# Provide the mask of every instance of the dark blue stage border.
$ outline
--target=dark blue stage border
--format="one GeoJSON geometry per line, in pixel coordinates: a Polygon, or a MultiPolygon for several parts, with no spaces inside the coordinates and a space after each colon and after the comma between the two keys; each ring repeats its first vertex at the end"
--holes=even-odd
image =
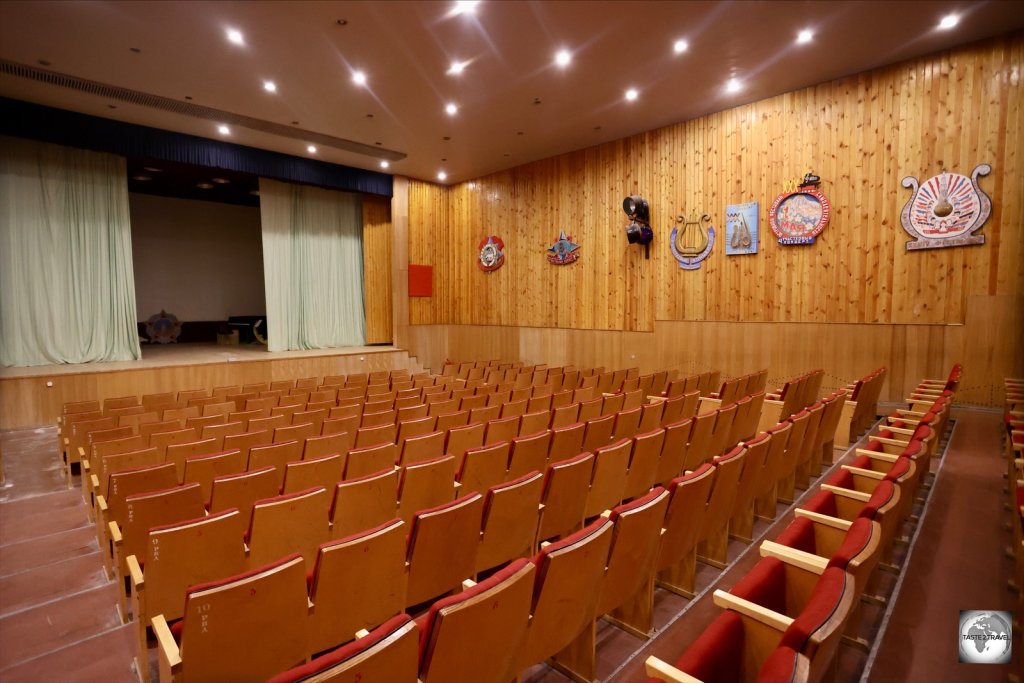
{"type": "Polygon", "coordinates": [[[230,170],[273,179],[308,184],[332,189],[391,197],[393,192],[392,175],[268,151],[139,125],[131,124],[7,98],[0,98],[0,134],[133,157],[161,160],[230,170]]]}

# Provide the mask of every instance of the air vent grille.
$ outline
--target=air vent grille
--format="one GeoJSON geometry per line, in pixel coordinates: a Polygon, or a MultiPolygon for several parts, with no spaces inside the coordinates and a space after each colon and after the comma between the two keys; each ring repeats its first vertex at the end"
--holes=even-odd
{"type": "Polygon", "coordinates": [[[205,120],[215,123],[245,128],[261,132],[380,159],[398,161],[407,157],[404,153],[323,134],[230,112],[185,101],[180,101],[136,90],[111,85],[49,70],[0,59],[0,73],[27,79],[53,86],[73,90],[111,100],[205,120]]]}

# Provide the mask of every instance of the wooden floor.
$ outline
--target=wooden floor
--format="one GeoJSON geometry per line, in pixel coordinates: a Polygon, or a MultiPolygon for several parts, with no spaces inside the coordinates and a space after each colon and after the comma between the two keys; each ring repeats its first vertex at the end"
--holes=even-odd
{"type": "MultiPolygon", "coordinates": [[[[993,412],[957,410],[945,457],[933,464],[936,475],[929,499],[916,511],[923,518],[918,528],[906,528],[913,542],[896,560],[907,563],[902,579],[880,571],[875,592],[892,595],[890,608],[865,607],[865,635],[878,644],[870,653],[841,646],[837,679],[838,683],[906,681],[1006,681],[1012,667],[957,664],[957,624],[960,609],[1012,609],[1016,602],[1006,587],[1013,564],[1002,552],[1010,537],[1007,531],[999,414],[993,412]]],[[[1,434],[6,481],[0,491],[0,681],[137,681],[132,663],[134,655],[133,624],[120,624],[114,585],[104,574],[95,536],[77,488],[68,489],[61,475],[54,428],[8,431],[1,434]]],[[[730,588],[757,560],[759,538],[773,538],[792,518],[791,509],[780,505],[776,523],[757,523],[754,545],[730,542],[730,566],[722,571],[698,564],[698,596],[690,601],[660,589],[656,592],[656,638],[644,642],[602,621],[598,631],[598,679],[604,681],[644,681],[643,661],[650,653],[672,662],[718,613],[710,599],[714,588],[730,588]]],[[[525,673],[523,683],[559,683],[568,679],[544,664],[525,673]]],[[[1014,666],[1019,666],[1022,645],[1017,637],[1014,666]]]]}

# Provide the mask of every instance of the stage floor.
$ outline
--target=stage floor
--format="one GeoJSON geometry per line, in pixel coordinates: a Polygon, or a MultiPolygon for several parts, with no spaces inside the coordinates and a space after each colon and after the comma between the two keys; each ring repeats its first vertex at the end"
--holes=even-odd
{"type": "Polygon", "coordinates": [[[177,366],[213,364],[229,362],[244,362],[334,356],[345,356],[390,353],[400,350],[391,345],[383,345],[295,351],[269,352],[264,345],[256,344],[231,346],[208,343],[188,343],[190,344],[142,345],[142,359],[135,361],[119,361],[94,363],[45,365],[29,367],[0,368],[0,378],[18,378],[106,372],[177,366]]]}

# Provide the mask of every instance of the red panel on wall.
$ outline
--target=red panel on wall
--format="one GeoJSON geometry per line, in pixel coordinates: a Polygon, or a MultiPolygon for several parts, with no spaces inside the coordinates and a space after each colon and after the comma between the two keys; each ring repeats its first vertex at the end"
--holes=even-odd
{"type": "Polygon", "coordinates": [[[409,264],[408,271],[409,297],[432,297],[432,274],[433,268],[429,265],[417,265],[409,264]]]}

